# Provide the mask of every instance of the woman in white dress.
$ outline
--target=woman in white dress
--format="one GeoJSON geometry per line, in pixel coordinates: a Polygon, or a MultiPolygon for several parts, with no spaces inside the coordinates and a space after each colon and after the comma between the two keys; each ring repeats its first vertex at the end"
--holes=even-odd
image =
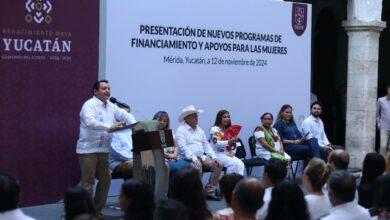
{"type": "Polygon", "coordinates": [[[231,126],[230,113],[225,110],[220,110],[217,114],[214,126],[210,130],[210,138],[209,140],[216,154],[217,159],[220,161],[223,166],[227,168],[226,174],[237,173],[241,175],[244,175],[245,166],[243,162],[234,155],[234,151],[229,146],[235,146],[237,138],[233,138],[229,140],[223,140],[224,134],[227,128],[231,126]]]}
{"type": "Polygon", "coordinates": [[[281,143],[280,137],[276,129],[272,127],[273,119],[273,115],[270,113],[264,113],[261,118],[262,125],[257,127],[254,133],[254,136],[256,140],[256,156],[264,159],[268,160],[273,157],[275,157],[287,162],[291,161],[291,157],[284,151],[282,141],[281,143]]]}

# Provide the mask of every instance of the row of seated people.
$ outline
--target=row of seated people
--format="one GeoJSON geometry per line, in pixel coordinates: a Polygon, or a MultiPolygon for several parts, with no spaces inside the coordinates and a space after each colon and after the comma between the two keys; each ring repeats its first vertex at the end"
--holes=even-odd
{"type": "MultiPolygon", "coordinates": [[[[227,128],[231,126],[230,112],[222,110],[217,113],[214,125],[207,136],[203,130],[198,126],[198,120],[199,114],[203,111],[197,109],[192,105],[184,108],[179,118],[179,122],[183,122],[175,132],[175,145],[164,149],[166,162],[165,171],[165,182],[167,186],[172,186],[172,178],[178,168],[192,165],[201,172],[205,168],[212,171],[209,182],[206,186],[206,191],[211,199],[219,199],[214,195],[216,190],[221,171],[225,166],[227,174],[233,173],[244,174],[245,166],[242,160],[238,159],[234,154],[234,148],[228,148],[228,146],[233,146],[237,143],[237,138],[232,138],[226,141],[222,138],[227,128]]],[[[324,126],[320,117],[322,110],[322,106],[320,102],[316,102],[311,105],[311,115],[303,122],[302,126],[304,135],[300,133],[293,119],[291,105],[283,105],[278,115],[278,119],[272,129],[273,119],[272,113],[266,113],[261,116],[261,125],[256,128],[254,134],[256,142],[256,156],[263,159],[268,160],[272,157],[276,157],[286,161],[290,161],[291,157],[302,159],[306,161],[310,158],[320,157],[326,160],[328,152],[336,148],[342,148],[330,144],[324,131],[324,126]]],[[[131,136],[126,131],[115,133],[112,142],[110,150],[110,166],[114,173],[118,173],[126,179],[132,177],[132,154],[131,150],[132,144],[131,136]]],[[[160,121],[160,129],[170,129],[170,121],[168,113],[161,111],[155,114],[153,119],[160,121]]]]}
{"type": "MultiPolygon", "coordinates": [[[[359,185],[355,177],[346,171],[349,161],[349,154],[342,150],[335,150],[330,155],[328,164],[317,158],[311,159],[303,172],[303,186],[307,190],[303,190],[295,182],[286,180],[287,171],[285,163],[278,158],[271,158],[265,165],[262,183],[257,179],[234,173],[225,175],[218,181],[227,207],[212,214],[207,205],[205,193],[198,170],[190,166],[179,168],[173,179],[173,188],[172,199],[167,200],[155,201],[152,186],[136,179],[129,179],[122,184],[119,200],[120,207],[124,214],[124,219],[141,220],[179,220],[261,219],[286,219],[297,220],[320,219],[331,220],[335,219],[355,220],[376,219],[381,220],[390,218],[390,152],[385,160],[379,153],[369,153],[365,156],[361,180],[359,185]]],[[[15,178],[5,173],[0,173],[0,219],[14,220],[34,220],[25,214],[18,207],[20,192],[20,185],[15,178]]],[[[98,218],[98,213],[90,195],[84,188],[78,186],[68,189],[64,197],[65,220],[84,219],[94,220],[98,218]]]]}

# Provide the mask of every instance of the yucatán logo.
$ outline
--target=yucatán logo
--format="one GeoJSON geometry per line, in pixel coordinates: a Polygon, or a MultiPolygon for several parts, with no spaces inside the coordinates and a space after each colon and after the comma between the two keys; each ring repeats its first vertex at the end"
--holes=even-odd
{"type": "Polygon", "coordinates": [[[307,6],[308,5],[304,4],[293,3],[292,8],[292,27],[294,31],[297,36],[300,36],[305,32],[307,24],[307,6]]]}
{"type": "Polygon", "coordinates": [[[52,5],[49,0],[27,0],[26,4],[25,2],[25,7],[28,13],[26,14],[25,18],[26,22],[30,23],[34,21],[38,24],[40,24],[44,21],[48,24],[50,24],[53,18],[49,15],[52,10],[52,5]]]}

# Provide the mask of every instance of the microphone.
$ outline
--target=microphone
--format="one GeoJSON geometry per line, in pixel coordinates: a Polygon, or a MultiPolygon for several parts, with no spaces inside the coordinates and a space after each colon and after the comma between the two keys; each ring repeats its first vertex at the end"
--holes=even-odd
{"type": "Polygon", "coordinates": [[[126,108],[130,109],[130,106],[125,103],[121,102],[119,102],[116,98],[112,97],[108,100],[111,102],[115,104],[117,104],[118,107],[126,108]]]}

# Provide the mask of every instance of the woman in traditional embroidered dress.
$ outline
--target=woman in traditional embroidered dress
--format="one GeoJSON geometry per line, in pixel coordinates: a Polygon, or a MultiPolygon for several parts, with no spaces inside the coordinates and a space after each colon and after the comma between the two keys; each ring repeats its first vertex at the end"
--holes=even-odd
{"type": "Polygon", "coordinates": [[[261,117],[262,126],[257,127],[254,133],[254,136],[256,140],[256,156],[264,159],[268,160],[273,157],[278,158],[287,162],[291,160],[291,158],[285,151],[284,153],[283,145],[276,129],[272,127],[273,119],[273,115],[270,113],[264,113],[261,117]]]}
{"type": "Polygon", "coordinates": [[[223,166],[227,168],[226,174],[235,173],[242,175],[244,175],[244,171],[245,167],[244,163],[234,155],[234,149],[236,145],[237,138],[232,138],[229,140],[223,140],[224,134],[227,128],[231,126],[230,113],[226,110],[222,110],[217,113],[216,119],[214,125],[210,130],[210,141],[213,148],[216,154],[217,158],[223,166]]]}

